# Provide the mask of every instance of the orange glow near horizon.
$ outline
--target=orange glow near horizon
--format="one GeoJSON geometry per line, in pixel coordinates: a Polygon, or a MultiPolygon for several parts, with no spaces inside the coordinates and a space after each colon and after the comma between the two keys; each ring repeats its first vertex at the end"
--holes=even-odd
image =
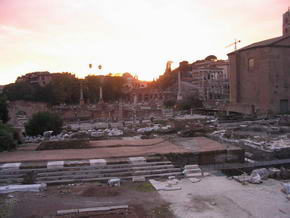
{"type": "Polygon", "coordinates": [[[90,0],[0,0],[0,84],[13,83],[18,76],[35,71],[64,72],[71,72],[82,78],[90,74],[120,74],[128,72],[142,80],[152,80],[164,72],[167,60],[173,60],[176,67],[180,61],[186,60],[192,62],[212,54],[221,59],[227,59],[227,54],[234,48],[224,48],[236,38],[241,40],[239,47],[258,41],[282,35],[282,15],[287,9],[288,0],[220,0],[213,5],[213,1],[205,0],[90,0]],[[100,71],[97,66],[101,64],[103,67],[100,71]],[[93,68],[89,70],[89,64],[93,64],[93,68]]]}

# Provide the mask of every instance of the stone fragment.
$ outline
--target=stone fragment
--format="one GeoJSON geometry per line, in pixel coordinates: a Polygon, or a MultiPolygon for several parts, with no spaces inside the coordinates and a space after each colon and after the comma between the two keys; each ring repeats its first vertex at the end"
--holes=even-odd
{"type": "Polygon", "coordinates": [[[146,181],[145,177],[141,176],[134,176],[132,179],[133,182],[145,182],[146,181]]]}
{"type": "Polygon", "coordinates": [[[201,181],[201,179],[199,178],[188,178],[192,183],[196,183],[201,181]]]}
{"type": "Polygon", "coordinates": [[[0,193],[4,193],[19,192],[38,192],[46,190],[47,186],[46,184],[42,183],[43,184],[39,184],[23,185],[15,185],[1,186],[0,189],[0,193]]]}
{"type": "Polygon", "coordinates": [[[113,178],[108,180],[108,185],[112,187],[116,186],[120,186],[121,181],[120,178],[113,178]]]}
{"type": "Polygon", "coordinates": [[[90,159],[89,162],[91,166],[103,166],[107,165],[107,161],[104,159],[90,159]]]}

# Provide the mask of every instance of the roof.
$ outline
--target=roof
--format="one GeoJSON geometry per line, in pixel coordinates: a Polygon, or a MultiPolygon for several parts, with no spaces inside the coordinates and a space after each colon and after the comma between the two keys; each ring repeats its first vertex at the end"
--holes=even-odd
{"type": "MultiPolygon", "coordinates": [[[[276,44],[285,39],[290,37],[290,35],[285,35],[287,36],[282,36],[273,38],[266,40],[254,43],[239,49],[230,53],[228,53],[228,55],[232,54],[238,51],[242,51],[251,49],[255,48],[270,47],[274,47],[275,45],[276,44]]],[[[286,47],[290,47],[290,45],[288,46],[283,46],[286,47]]],[[[281,45],[278,46],[281,47],[281,45]]]]}

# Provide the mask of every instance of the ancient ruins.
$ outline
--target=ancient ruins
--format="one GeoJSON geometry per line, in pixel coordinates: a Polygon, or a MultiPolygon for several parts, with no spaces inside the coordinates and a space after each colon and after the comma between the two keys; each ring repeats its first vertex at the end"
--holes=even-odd
{"type": "MultiPolygon", "coordinates": [[[[0,217],[75,218],[88,217],[111,218],[136,218],[151,217],[155,218],[224,217],[253,217],[257,218],[290,217],[290,41],[290,10],[283,14],[283,35],[278,37],[255,43],[228,53],[228,60],[223,60],[213,55],[209,55],[203,59],[192,62],[182,61],[174,68],[172,60],[166,63],[164,72],[155,80],[150,82],[141,80],[129,73],[101,75],[88,75],[84,78],[78,78],[72,73],[51,73],[47,71],[38,71],[19,76],[14,83],[8,84],[0,88],[0,144],[0,217]]],[[[236,49],[239,40],[235,40],[234,44],[236,49]]],[[[103,65],[98,65],[97,70],[101,70],[103,65]]],[[[89,64],[90,71],[95,66],[89,64]]]]}

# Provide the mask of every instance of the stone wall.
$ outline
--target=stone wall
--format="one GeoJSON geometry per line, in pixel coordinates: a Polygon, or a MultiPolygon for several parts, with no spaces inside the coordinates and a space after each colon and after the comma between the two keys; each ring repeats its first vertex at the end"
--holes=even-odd
{"type": "Polygon", "coordinates": [[[131,105],[108,104],[88,105],[70,105],[56,106],[50,107],[44,103],[31,102],[25,101],[14,101],[9,103],[9,116],[10,118],[9,123],[15,126],[19,127],[23,127],[25,122],[32,117],[33,114],[42,111],[48,111],[53,112],[59,115],[65,121],[81,121],[86,120],[103,121],[107,121],[134,120],[132,119],[138,120],[149,119],[152,117],[156,119],[162,118],[162,110],[155,107],[135,107],[131,105]]]}
{"type": "Polygon", "coordinates": [[[47,111],[49,110],[49,108],[46,103],[41,103],[25,101],[12,101],[8,103],[9,117],[10,119],[8,123],[13,125],[14,126],[18,127],[22,127],[24,122],[25,122],[32,117],[33,114],[38,112],[47,111]]]}
{"type": "MultiPolygon", "coordinates": [[[[259,114],[274,113],[280,113],[280,100],[288,100],[288,108],[290,108],[290,48],[282,47],[265,47],[261,48],[255,48],[229,54],[230,64],[230,105],[229,110],[244,113],[255,113],[259,114]],[[254,59],[254,66],[249,68],[249,60],[254,59]]],[[[290,44],[290,42],[282,42],[285,44],[290,44]]]]}

